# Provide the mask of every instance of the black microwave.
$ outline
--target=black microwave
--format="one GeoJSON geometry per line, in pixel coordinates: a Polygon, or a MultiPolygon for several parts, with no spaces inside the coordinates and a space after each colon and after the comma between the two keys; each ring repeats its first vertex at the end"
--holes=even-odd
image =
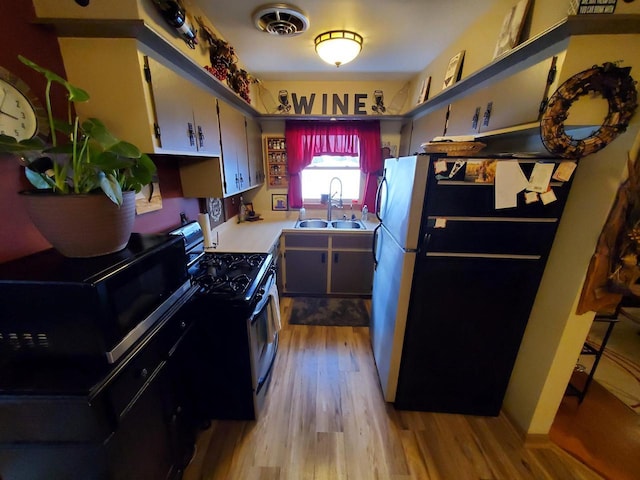
{"type": "Polygon", "coordinates": [[[0,265],[0,357],[5,358],[102,358],[113,364],[154,325],[192,287],[187,273],[184,243],[181,238],[169,235],[147,235],[133,233],[125,250],[100,257],[78,259],[68,258],[51,249],[5,263],[0,265]]]}

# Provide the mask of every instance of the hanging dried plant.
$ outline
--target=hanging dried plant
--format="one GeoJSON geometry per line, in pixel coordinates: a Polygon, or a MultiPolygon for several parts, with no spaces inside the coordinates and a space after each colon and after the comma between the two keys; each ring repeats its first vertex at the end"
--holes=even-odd
{"type": "Polygon", "coordinates": [[[217,78],[222,81],[226,81],[230,88],[248,103],[251,103],[250,94],[250,83],[258,83],[257,79],[251,75],[245,70],[237,66],[237,58],[234,49],[229,43],[215,35],[210,28],[206,25],[201,17],[195,17],[200,29],[199,31],[202,38],[209,46],[209,54],[211,65],[204,67],[217,78]]]}

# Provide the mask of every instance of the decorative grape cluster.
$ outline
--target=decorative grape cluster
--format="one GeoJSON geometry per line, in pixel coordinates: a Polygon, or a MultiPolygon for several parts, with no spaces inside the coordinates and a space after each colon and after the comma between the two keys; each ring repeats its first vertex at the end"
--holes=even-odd
{"type": "Polygon", "coordinates": [[[251,103],[249,85],[257,80],[246,71],[237,66],[237,58],[234,50],[232,46],[222,39],[218,38],[204,22],[201,18],[195,17],[200,27],[200,35],[209,44],[209,55],[212,66],[204,66],[205,69],[221,81],[225,81],[232,90],[248,103],[251,103]]]}
{"type": "Polygon", "coordinates": [[[218,79],[221,81],[226,81],[228,77],[228,73],[229,71],[227,66],[221,63],[217,63],[216,65],[212,66],[206,65],[204,68],[218,79]]]}
{"type": "Polygon", "coordinates": [[[248,103],[250,104],[251,102],[249,84],[245,83],[235,92],[248,103]]]}

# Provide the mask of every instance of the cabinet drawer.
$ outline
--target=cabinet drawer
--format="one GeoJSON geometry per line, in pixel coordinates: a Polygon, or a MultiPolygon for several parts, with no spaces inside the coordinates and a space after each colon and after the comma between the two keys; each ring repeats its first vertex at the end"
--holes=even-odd
{"type": "MultiPolygon", "coordinates": [[[[101,401],[91,402],[84,396],[56,396],[4,395],[0,400],[0,443],[6,444],[15,443],[80,442],[103,442],[114,430],[116,426],[109,421],[110,416],[107,405],[101,401]]],[[[8,473],[2,470],[2,474],[8,473]]]]}
{"type": "MultiPolygon", "coordinates": [[[[464,181],[464,166],[453,179],[437,180],[433,169],[429,172],[429,181],[427,189],[427,210],[431,216],[485,216],[494,217],[559,218],[561,214],[569,192],[569,182],[565,183],[551,181],[551,187],[557,198],[555,202],[545,205],[540,201],[529,204],[525,204],[524,191],[517,194],[517,208],[495,209],[495,187],[493,183],[475,183],[471,181],[464,181]]],[[[536,162],[532,161],[520,161],[520,166],[525,176],[529,178],[536,162]]],[[[455,159],[447,159],[447,165],[449,172],[452,167],[455,159]]],[[[474,159],[464,159],[468,161],[474,159]]]]}
{"type": "MultiPolygon", "coordinates": [[[[495,221],[491,219],[445,219],[447,224],[442,228],[428,228],[427,233],[429,237],[425,240],[424,251],[435,252],[480,253],[492,254],[531,255],[546,256],[553,240],[557,226],[557,221],[542,222],[538,221],[528,221],[524,219],[514,219],[510,221],[495,221]]],[[[428,226],[433,227],[436,220],[433,216],[428,219],[428,226]]]]}
{"type": "Polygon", "coordinates": [[[345,235],[332,235],[332,245],[333,249],[354,249],[371,250],[372,246],[372,233],[367,234],[345,235]]]}
{"type": "Polygon", "coordinates": [[[427,207],[431,214],[439,216],[454,216],[458,215],[479,216],[510,217],[517,211],[517,217],[559,218],[566,200],[569,189],[559,184],[551,184],[558,201],[545,205],[540,201],[525,205],[524,192],[518,193],[517,208],[495,209],[495,190],[493,184],[482,185],[474,184],[463,185],[452,182],[442,181],[438,184],[433,186],[428,194],[427,207]]]}
{"type": "Polygon", "coordinates": [[[191,322],[193,316],[188,314],[193,301],[183,306],[144,342],[133,353],[132,357],[107,388],[107,394],[116,415],[120,418],[126,414],[131,402],[137,398],[148,382],[152,380],[154,375],[169,357],[173,347],[178,341],[191,322]]]}
{"type": "Polygon", "coordinates": [[[285,239],[285,248],[291,247],[322,248],[328,248],[328,240],[329,236],[326,234],[286,234],[285,239]]]}

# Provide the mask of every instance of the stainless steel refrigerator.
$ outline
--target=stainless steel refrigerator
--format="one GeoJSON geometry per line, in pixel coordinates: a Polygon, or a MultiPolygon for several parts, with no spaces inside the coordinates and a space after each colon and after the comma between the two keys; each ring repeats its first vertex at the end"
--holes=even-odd
{"type": "Polygon", "coordinates": [[[374,234],[374,255],[376,262],[373,286],[370,334],[374,356],[385,400],[405,409],[488,415],[498,415],[520,343],[569,190],[569,182],[550,182],[556,200],[548,203],[525,199],[525,191],[514,193],[514,207],[496,209],[496,187],[493,179],[477,182],[467,176],[466,168],[487,161],[516,163],[525,178],[529,178],[536,163],[557,165],[558,161],[551,159],[458,159],[467,163],[455,174],[455,159],[440,156],[419,155],[386,160],[383,178],[378,191],[376,211],[380,223],[374,234]]]}

